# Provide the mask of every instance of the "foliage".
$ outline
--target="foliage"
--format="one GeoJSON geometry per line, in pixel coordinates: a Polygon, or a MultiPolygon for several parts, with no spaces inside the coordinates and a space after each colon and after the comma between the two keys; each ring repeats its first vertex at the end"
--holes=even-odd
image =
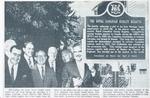
{"type": "Polygon", "coordinates": [[[20,30],[24,33],[20,33],[20,37],[19,37],[21,40],[27,38],[28,40],[28,37],[40,34],[41,35],[50,35],[48,36],[54,35],[58,41],[61,40],[66,41],[66,42],[71,39],[71,40],[76,41],[80,34],[74,31],[74,29],[78,23],[78,21],[79,17],[76,16],[74,10],[73,11],[69,5],[73,2],[62,2],[58,1],[56,2],[7,2],[5,3],[5,7],[6,29],[9,29],[5,31],[11,31],[10,28],[17,28],[17,31],[14,30],[14,32],[12,29],[12,33],[8,32],[6,32],[6,38],[16,34],[17,35],[20,30]],[[11,23],[10,24],[10,19],[13,22],[11,23]]]}

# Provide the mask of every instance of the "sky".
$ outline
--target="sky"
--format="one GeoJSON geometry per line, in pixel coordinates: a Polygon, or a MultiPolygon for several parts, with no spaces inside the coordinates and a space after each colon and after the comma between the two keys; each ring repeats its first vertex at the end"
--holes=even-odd
{"type": "Polygon", "coordinates": [[[94,12],[91,10],[101,1],[76,1],[70,5],[72,8],[73,9],[76,11],[76,14],[83,17],[89,15],[94,15],[94,12]]]}

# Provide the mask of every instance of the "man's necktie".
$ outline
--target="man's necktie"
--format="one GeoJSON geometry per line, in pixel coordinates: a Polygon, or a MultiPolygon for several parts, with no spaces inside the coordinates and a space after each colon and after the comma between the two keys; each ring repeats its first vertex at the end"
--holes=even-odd
{"type": "Polygon", "coordinates": [[[55,67],[54,63],[55,62],[51,63],[51,67],[54,73],[55,71],[55,67]]]}
{"type": "Polygon", "coordinates": [[[32,61],[30,57],[28,60],[29,66],[32,70],[34,68],[34,64],[33,66],[32,61]]]}
{"type": "Polygon", "coordinates": [[[11,77],[14,82],[14,64],[11,69],[11,77]]]}
{"type": "Polygon", "coordinates": [[[42,67],[42,78],[44,79],[45,74],[44,73],[44,69],[42,65],[41,69],[42,67]]]}
{"type": "Polygon", "coordinates": [[[30,66],[31,64],[31,59],[29,57],[28,62],[30,66]]]}

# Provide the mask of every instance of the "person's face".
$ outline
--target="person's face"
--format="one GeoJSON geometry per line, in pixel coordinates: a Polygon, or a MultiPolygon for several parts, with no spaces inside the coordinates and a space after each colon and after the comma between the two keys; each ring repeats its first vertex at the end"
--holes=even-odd
{"type": "Polygon", "coordinates": [[[33,55],[34,51],[34,47],[32,43],[28,43],[25,48],[23,48],[24,53],[28,56],[31,57],[33,55]]]}
{"type": "Polygon", "coordinates": [[[57,53],[57,49],[53,47],[54,48],[49,48],[48,53],[49,59],[50,61],[54,61],[56,59],[57,53]]]}
{"type": "Polygon", "coordinates": [[[69,62],[71,58],[71,54],[67,53],[63,53],[62,56],[63,61],[65,62],[69,62]]]}
{"type": "Polygon", "coordinates": [[[42,65],[45,64],[47,57],[45,53],[46,52],[40,51],[36,54],[35,60],[38,62],[36,63],[42,65]]]}
{"type": "Polygon", "coordinates": [[[9,58],[11,63],[14,65],[18,64],[20,60],[21,56],[21,50],[15,48],[14,47],[10,53],[10,58],[9,58]]]}
{"type": "Polygon", "coordinates": [[[80,61],[82,60],[82,51],[81,46],[76,46],[73,48],[73,52],[74,58],[75,60],[80,61]]]}

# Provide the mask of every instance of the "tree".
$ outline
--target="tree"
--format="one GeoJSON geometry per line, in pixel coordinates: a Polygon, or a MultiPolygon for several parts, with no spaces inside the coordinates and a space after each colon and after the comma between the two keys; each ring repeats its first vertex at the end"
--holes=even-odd
{"type": "Polygon", "coordinates": [[[12,38],[18,41],[19,42],[23,42],[26,40],[33,39],[31,40],[36,41],[37,45],[45,48],[49,47],[51,45],[59,45],[60,40],[63,40],[66,44],[71,38],[71,40],[76,41],[78,40],[80,34],[74,30],[78,22],[79,17],[76,16],[74,10],[73,11],[69,5],[70,4],[74,2],[67,2],[69,1],[63,2],[58,1],[56,2],[6,2],[5,5],[5,28],[6,30],[5,35],[6,41],[8,38],[12,38]]]}

